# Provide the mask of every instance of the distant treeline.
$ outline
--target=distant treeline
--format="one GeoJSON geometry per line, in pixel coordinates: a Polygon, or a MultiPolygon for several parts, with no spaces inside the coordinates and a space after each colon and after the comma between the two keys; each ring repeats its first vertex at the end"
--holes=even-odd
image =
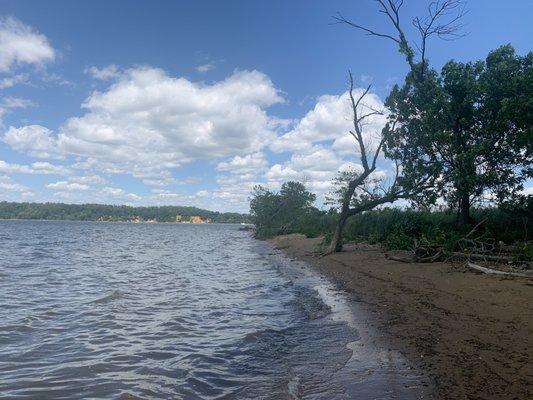
{"type": "Polygon", "coordinates": [[[82,204],[40,203],[19,203],[2,201],[0,205],[0,219],[26,219],[49,220],[67,220],[96,221],[100,220],[111,221],[127,221],[139,218],[143,220],[154,220],[158,222],[175,222],[177,214],[181,216],[183,221],[187,221],[192,216],[199,216],[203,219],[216,223],[234,223],[249,222],[249,216],[245,214],[215,212],[194,207],[180,206],[134,207],[122,205],[82,204]]]}

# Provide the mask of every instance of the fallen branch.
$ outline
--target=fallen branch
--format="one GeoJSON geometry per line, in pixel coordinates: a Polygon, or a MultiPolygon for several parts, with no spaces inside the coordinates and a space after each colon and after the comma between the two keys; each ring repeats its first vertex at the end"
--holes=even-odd
{"type": "Polygon", "coordinates": [[[491,268],[483,267],[473,263],[467,261],[466,265],[470,268],[486,274],[502,275],[507,276],[513,276],[520,277],[533,278],[533,275],[524,274],[524,273],[507,272],[496,270],[491,268]]]}
{"type": "Polygon", "coordinates": [[[512,257],[508,256],[502,256],[486,254],[472,253],[451,252],[450,256],[457,258],[461,258],[469,260],[471,259],[474,260],[486,261],[503,262],[503,263],[507,262],[511,262],[513,261],[512,257]]]}
{"type": "Polygon", "coordinates": [[[463,238],[465,239],[469,238],[472,234],[476,232],[477,228],[482,225],[486,222],[487,218],[484,219],[474,226],[474,228],[463,238]]]}
{"type": "Polygon", "coordinates": [[[441,250],[440,250],[434,254],[435,255],[424,257],[416,257],[416,261],[422,263],[429,263],[437,261],[444,255],[444,252],[441,250]]]}

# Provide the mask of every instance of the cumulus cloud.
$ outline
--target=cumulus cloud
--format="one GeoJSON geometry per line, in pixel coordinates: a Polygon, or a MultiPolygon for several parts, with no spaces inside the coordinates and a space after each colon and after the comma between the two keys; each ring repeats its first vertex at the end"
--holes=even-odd
{"type": "Polygon", "coordinates": [[[57,139],[51,130],[39,125],[29,125],[18,128],[12,127],[9,128],[2,138],[2,140],[15,150],[27,153],[35,157],[44,158],[59,158],[61,157],[57,139]]]}
{"type": "Polygon", "coordinates": [[[68,178],[69,182],[82,184],[91,186],[96,185],[106,184],[107,180],[98,175],[92,175],[72,176],[68,178]]]}
{"type": "Polygon", "coordinates": [[[68,175],[72,173],[70,169],[60,165],[54,165],[48,162],[35,162],[30,165],[25,165],[13,163],[8,163],[0,159],[0,173],[9,174],[18,173],[23,174],[64,175],[68,175]]]}
{"type": "Polygon", "coordinates": [[[359,168],[358,165],[347,161],[342,158],[332,150],[321,146],[315,146],[306,152],[293,154],[287,162],[280,164],[274,164],[265,175],[270,187],[279,188],[283,182],[291,180],[303,182],[308,186],[308,188],[318,194],[324,193],[332,188],[332,182],[338,172],[352,168],[359,168]]]}
{"type": "Polygon", "coordinates": [[[111,196],[111,197],[123,200],[134,201],[140,200],[142,198],[141,197],[133,193],[128,193],[124,190],[120,188],[112,187],[104,187],[101,192],[105,195],[111,196]]]}
{"type": "MultiPolygon", "coordinates": [[[[187,203],[207,206],[218,209],[246,211],[249,195],[254,185],[262,184],[277,190],[283,182],[290,180],[302,181],[320,197],[331,189],[333,179],[338,171],[359,167],[353,163],[357,156],[355,143],[349,132],[351,128],[351,109],[348,94],[319,96],[315,106],[300,119],[291,121],[277,118],[268,112],[269,107],[284,101],[280,91],[265,74],[257,71],[236,71],[225,79],[209,84],[172,76],[159,68],[139,67],[123,70],[114,65],[102,68],[92,67],[86,70],[93,78],[105,82],[105,88],[92,92],[83,103],[81,116],[68,118],[54,131],[40,125],[10,127],[0,139],[13,149],[35,157],[72,160],[72,165],[67,168],[47,163],[26,165],[0,165],[0,172],[21,173],[43,173],[65,175],[64,179],[44,186],[63,200],[144,204],[187,203]],[[195,187],[192,194],[174,192],[166,187],[183,183],[174,177],[174,170],[192,161],[211,161],[215,169],[217,187],[195,187]],[[150,195],[142,197],[121,188],[112,187],[100,174],[128,174],[157,189],[150,195]],[[270,165],[268,151],[290,153],[277,157],[288,160],[270,165]]],[[[365,139],[370,146],[379,137],[386,118],[382,116],[372,116],[365,121],[365,139]]],[[[383,108],[383,104],[377,96],[369,93],[360,111],[383,108]]],[[[11,105],[25,105],[12,99],[11,105]]]]}
{"type": "Polygon", "coordinates": [[[217,170],[224,172],[229,172],[233,174],[241,175],[252,175],[254,176],[263,171],[268,165],[268,163],[263,153],[259,152],[243,156],[234,156],[230,161],[220,162],[217,166],[217,170]]]}
{"type": "MultiPolygon", "coordinates": [[[[353,153],[356,149],[354,139],[348,132],[353,129],[352,120],[352,111],[349,96],[347,92],[340,95],[323,95],[318,98],[315,107],[296,123],[295,127],[277,138],[270,146],[274,152],[295,151],[303,151],[312,148],[315,144],[333,141],[333,148],[341,153],[353,153]]],[[[386,117],[382,115],[373,115],[364,120],[364,141],[371,146],[380,139],[382,129],[386,122],[386,117]]],[[[371,109],[382,110],[384,107],[383,103],[377,95],[369,93],[359,107],[358,112],[362,115],[371,109]]],[[[362,94],[362,89],[356,89],[353,94],[356,98],[362,94]]]]}
{"type": "Polygon", "coordinates": [[[57,55],[46,37],[15,18],[11,17],[0,18],[0,72],[10,72],[13,66],[24,64],[31,64],[39,66],[54,60],[57,55]]]}
{"type": "Polygon", "coordinates": [[[57,181],[59,182],[52,183],[45,185],[46,188],[51,190],[62,191],[84,191],[89,190],[90,186],[89,185],[73,182],[61,181],[57,181]]]}
{"type": "Polygon", "coordinates": [[[33,196],[33,192],[27,187],[19,183],[13,181],[12,178],[6,175],[0,175],[0,200],[16,201],[20,201],[20,197],[25,198],[33,196]]]}
{"type": "Polygon", "coordinates": [[[24,151],[37,157],[73,155],[81,157],[79,164],[90,163],[92,168],[115,173],[131,173],[149,184],[164,184],[171,181],[168,171],[192,160],[221,158],[247,154],[258,151],[275,138],[278,121],[270,118],[266,111],[269,106],[284,101],[279,92],[267,76],[257,71],[237,71],[222,81],[209,85],[192,82],[184,78],[173,78],[160,69],[141,67],[126,71],[120,78],[105,91],[92,93],[83,104],[85,115],[68,119],[55,135],[48,129],[38,125],[32,125],[19,128],[11,127],[2,139],[15,150],[24,151]]]}

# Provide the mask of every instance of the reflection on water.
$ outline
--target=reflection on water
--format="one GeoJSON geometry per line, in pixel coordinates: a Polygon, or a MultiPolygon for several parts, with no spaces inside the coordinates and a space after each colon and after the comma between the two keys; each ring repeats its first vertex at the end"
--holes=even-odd
{"type": "Polygon", "coordinates": [[[346,316],[351,312],[328,300],[327,284],[298,264],[292,263],[264,243],[256,241],[235,226],[209,225],[198,226],[166,224],[154,225],[71,222],[19,221],[0,221],[0,398],[19,398],[85,399],[89,398],[278,399],[304,398],[315,399],[353,398],[354,388],[347,384],[346,370],[355,360],[349,347],[358,339],[356,328],[346,316]]]}

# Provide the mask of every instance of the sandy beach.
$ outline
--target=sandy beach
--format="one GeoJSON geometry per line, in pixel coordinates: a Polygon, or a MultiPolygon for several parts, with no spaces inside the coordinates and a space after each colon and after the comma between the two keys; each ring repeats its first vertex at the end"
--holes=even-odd
{"type": "Polygon", "coordinates": [[[427,372],[434,382],[436,399],[524,399],[533,397],[533,279],[490,276],[467,271],[463,266],[443,263],[419,264],[407,264],[387,259],[379,247],[363,244],[346,245],[343,252],[322,257],[316,255],[321,239],[308,239],[299,234],[274,238],[271,242],[292,257],[303,260],[334,281],[352,296],[370,316],[366,322],[371,330],[381,333],[375,340],[387,341],[392,348],[401,352],[408,359],[427,372]]]}

